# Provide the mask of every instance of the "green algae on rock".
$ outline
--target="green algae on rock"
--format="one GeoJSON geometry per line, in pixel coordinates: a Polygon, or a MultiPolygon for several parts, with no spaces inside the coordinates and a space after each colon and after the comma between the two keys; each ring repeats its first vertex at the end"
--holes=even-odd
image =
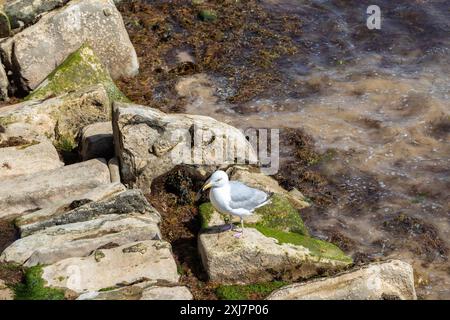
{"type": "Polygon", "coordinates": [[[24,282],[17,284],[14,288],[15,296],[15,300],[63,300],[65,296],[63,289],[49,288],[45,287],[45,282],[42,278],[43,270],[42,266],[38,265],[27,269],[25,272],[24,282]]]}
{"type": "Polygon", "coordinates": [[[216,290],[217,297],[222,300],[244,300],[261,299],[266,297],[273,291],[287,285],[289,283],[282,281],[272,281],[270,282],[258,283],[246,285],[220,285],[216,290]]]}
{"type": "Polygon", "coordinates": [[[129,100],[117,87],[111,77],[107,69],[93,51],[88,45],[84,45],[74,52],[45,79],[36,89],[25,98],[25,100],[35,100],[44,99],[80,89],[86,86],[98,84],[103,85],[111,101],[118,101],[129,102],[129,100]]]}
{"type": "Polygon", "coordinates": [[[254,227],[265,236],[276,239],[280,245],[285,243],[302,246],[308,249],[312,255],[334,260],[338,260],[349,264],[353,263],[353,260],[334,244],[307,236],[296,233],[280,231],[257,224],[252,227],[254,227]]]}

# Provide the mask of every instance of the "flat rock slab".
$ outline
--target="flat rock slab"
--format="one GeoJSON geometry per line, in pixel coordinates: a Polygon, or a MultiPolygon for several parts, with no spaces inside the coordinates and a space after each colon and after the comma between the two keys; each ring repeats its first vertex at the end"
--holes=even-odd
{"type": "Polygon", "coordinates": [[[133,285],[101,292],[90,292],[80,295],[76,300],[193,300],[193,296],[187,287],[177,285],[165,286],[154,283],[145,282],[145,283],[133,285]]]}
{"type": "Polygon", "coordinates": [[[41,18],[37,23],[25,29],[5,42],[1,46],[7,69],[12,70],[17,73],[20,78],[20,86],[26,90],[34,89],[59,65],[72,53],[86,43],[92,47],[114,79],[133,76],[137,74],[139,66],[136,53],[131,43],[123,22],[121,15],[115,6],[112,0],[72,0],[66,6],[48,13],[41,18]]]}
{"type": "Polygon", "coordinates": [[[55,202],[68,197],[80,195],[100,185],[110,183],[110,175],[108,167],[106,163],[103,159],[94,159],[89,161],[75,164],[48,171],[42,172],[27,176],[21,176],[14,178],[4,179],[0,185],[0,218],[18,216],[27,212],[34,211],[50,206],[55,202]]]}
{"type": "Polygon", "coordinates": [[[30,140],[35,139],[39,140],[45,137],[49,139],[56,145],[65,145],[65,148],[69,147],[74,148],[77,146],[76,138],[80,130],[84,127],[90,124],[101,121],[107,121],[110,117],[111,109],[109,97],[105,89],[102,85],[94,85],[46,100],[27,101],[17,104],[0,108],[0,125],[3,132],[0,136],[0,142],[10,138],[19,137],[30,140]]]}
{"type": "Polygon", "coordinates": [[[0,258],[1,262],[24,264],[29,267],[39,264],[45,265],[54,263],[61,260],[72,257],[80,257],[87,256],[95,250],[105,246],[118,246],[138,241],[147,240],[161,240],[161,235],[158,227],[152,218],[114,215],[101,216],[97,219],[81,222],[51,227],[16,241],[4,250],[0,258]]]}
{"type": "Polygon", "coordinates": [[[388,262],[376,263],[370,264],[359,269],[335,276],[287,286],[273,292],[267,299],[272,300],[378,300],[393,299],[410,300],[417,299],[414,284],[413,268],[410,264],[397,260],[393,260],[388,262]]]}
{"type": "Polygon", "coordinates": [[[149,203],[140,190],[126,190],[126,191],[119,193],[100,201],[94,202],[87,202],[67,212],[61,212],[48,219],[37,222],[20,227],[22,235],[29,234],[54,226],[59,226],[73,223],[86,221],[94,219],[103,215],[118,215],[137,214],[144,215],[144,214],[156,224],[160,222],[160,215],[149,203]]]}
{"type": "Polygon", "coordinates": [[[97,250],[89,257],[65,259],[54,264],[44,267],[42,277],[48,286],[68,289],[78,293],[84,293],[90,291],[98,291],[118,285],[129,285],[137,282],[146,280],[163,281],[174,283],[178,282],[179,277],[176,264],[172,256],[170,244],[164,241],[156,240],[137,242],[111,249],[97,250]]]}
{"type": "Polygon", "coordinates": [[[94,188],[81,195],[77,195],[65,198],[63,200],[57,201],[51,205],[43,209],[30,213],[22,215],[15,220],[15,224],[21,233],[22,238],[32,233],[27,231],[27,226],[36,223],[48,220],[52,218],[74,209],[88,202],[100,201],[127,190],[125,186],[119,183],[109,183],[94,188]]]}
{"type": "Polygon", "coordinates": [[[145,193],[150,191],[151,183],[153,179],[173,169],[176,165],[183,164],[208,166],[217,165],[221,166],[228,163],[234,163],[237,156],[242,161],[248,160],[256,162],[256,155],[251,145],[246,139],[243,133],[236,128],[209,117],[203,116],[183,114],[167,114],[155,109],[143,106],[118,102],[114,102],[113,111],[113,126],[116,155],[119,159],[121,164],[121,175],[124,183],[142,189],[145,193]]]}
{"type": "Polygon", "coordinates": [[[25,140],[25,144],[19,146],[0,148],[0,179],[33,174],[38,172],[50,170],[62,167],[65,164],[60,160],[59,155],[52,143],[48,139],[44,139],[41,141],[34,140],[30,141],[25,140]]]}
{"type": "Polygon", "coordinates": [[[200,234],[198,242],[199,250],[204,267],[212,281],[228,284],[247,284],[281,279],[293,281],[319,275],[324,272],[334,272],[344,268],[352,263],[351,259],[343,254],[338,248],[328,243],[307,237],[296,235],[304,241],[304,245],[285,243],[280,243],[275,239],[264,235],[256,229],[246,228],[243,236],[239,238],[234,237],[234,232],[224,231],[219,228],[211,228],[200,234]]]}
{"type": "Polygon", "coordinates": [[[102,158],[108,159],[113,158],[114,152],[112,124],[109,120],[108,122],[101,122],[92,124],[87,126],[82,130],[81,137],[81,149],[80,153],[83,161],[101,157],[102,158]]]}

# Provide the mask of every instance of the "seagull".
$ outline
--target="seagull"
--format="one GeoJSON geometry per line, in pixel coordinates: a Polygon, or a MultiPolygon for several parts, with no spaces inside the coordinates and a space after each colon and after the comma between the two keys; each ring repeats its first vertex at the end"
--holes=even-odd
{"type": "MultiPolygon", "coordinates": [[[[212,174],[210,178],[206,181],[201,190],[205,191],[210,188],[209,197],[214,208],[219,212],[223,214],[238,216],[240,219],[242,233],[235,234],[236,238],[243,234],[244,230],[244,223],[243,218],[252,215],[254,210],[267,204],[270,203],[270,194],[265,192],[248,186],[238,181],[229,181],[228,174],[220,169],[212,174]]],[[[232,228],[231,221],[230,224],[232,228]]]]}

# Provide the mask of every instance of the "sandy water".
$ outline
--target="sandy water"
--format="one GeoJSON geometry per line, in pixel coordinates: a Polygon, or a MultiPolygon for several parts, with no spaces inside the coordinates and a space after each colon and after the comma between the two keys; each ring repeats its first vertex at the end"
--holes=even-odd
{"type": "MultiPolygon", "coordinates": [[[[290,57],[277,60],[277,67],[283,71],[283,83],[259,98],[243,104],[232,104],[223,99],[223,92],[227,91],[226,85],[214,74],[202,73],[184,77],[178,81],[176,88],[179,95],[188,98],[187,113],[209,115],[240,127],[301,128],[314,139],[318,151],[334,150],[332,159],[321,165],[320,172],[343,191],[334,204],[325,210],[315,210],[308,215],[308,223],[316,236],[328,238],[321,230],[335,229],[350,242],[349,253],[364,253],[370,260],[397,258],[409,261],[415,267],[418,295],[426,299],[450,299],[450,265],[447,257],[450,244],[450,116],[449,90],[450,6],[447,1],[377,1],[382,13],[381,30],[367,30],[366,23],[368,1],[327,1],[265,0],[264,5],[268,10],[289,16],[301,25],[302,35],[293,39],[303,49],[290,57]]],[[[289,158],[289,150],[281,156],[289,158]]]]}

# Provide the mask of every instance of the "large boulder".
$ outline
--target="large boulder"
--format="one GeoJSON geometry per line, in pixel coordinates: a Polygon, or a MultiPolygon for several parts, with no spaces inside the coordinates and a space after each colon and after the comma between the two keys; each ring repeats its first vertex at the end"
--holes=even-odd
{"type": "Polygon", "coordinates": [[[325,273],[332,273],[347,267],[352,263],[352,259],[344,254],[340,249],[329,243],[296,233],[284,232],[264,227],[246,228],[241,238],[236,238],[231,231],[225,231],[218,227],[212,227],[199,234],[198,245],[204,267],[212,281],[227,284],[246,284],[270,281],[277,279],[282,279],[288,281],[295,281],[301,279],[305,279],[325,273]]]}
{"type": "Polygon", "coordinates": [[[155,223],[159,223],[160,219],[160,215],[149,203],[140,190],[126,190],[97,202],[81,201],[80,205],[71,210],[59,212],[45,220],[38,221],[30,224],[19,226],[23,236],[49,227],[85,221],[106,215],[147,214],[155,223]]]}
{"type": "Polygon", "coordinates": [[[110,118],[111,110],[110,101],[106,91],[102,85],[96,85],[81,89],[81,90],[64,94],[44,101],[27,101],[17,104],[0,108],[0,143],[4,140],[14,137],[20,137],[31,140],[35,139],[39,140],[43,137],[47,137],[56,145],[58,149],[67,150],[73,150],[77,145],[77,137],[81,129],[90,124],[101,121],[105,121],[110,118]]]}
{"type": "Polygon", "coordinates": [[[50,205],[56,201],[73,196],[80,195],[97,186],[110,183],[110,175],[108,167],[106,163],[103,159],[94,159],[89,161],[63,167],[48,171],[44,171],[31,175],[3,179],[0,185],[0,218],[18,216],[27,212],[35,211],[50,205]]]}
{"type": "Polygon", "coordinates": [[[117,88],[108,71],[94,52],[88,45],[84,45],[73,53],[68,56],[66,60],[51,73],[33,92],[26,97],[26,100],[35,100],[44,99],[60,95],[64,93],[79,90],[84,87],[98,84],[102,84],[111,100],[129,101],[122,92],[117,88]]]}
{"type": "Polygon", "coordinates": [[[81,147],[80,154],[83,161],[88,160],[95,158],[101,157],[107,159],[114,157],[113,134],[112,129],[112,125],[110,121],[107,122],[101,122],[92,124],[87,126],[82,130],[81,135],[81,147]]]}
{"type": "Polygon", "coordinates": [[[183,164],[202,166],[220,166],[234,163],[237,156],[241,156],[240,161],[247,159],[256,163],[256,155],[250,144],[238,129],[209,117],[203,116],[183,114],[167,114],[152,108],[133,104],[114,102],[113,113],[113,129],[116,154],[120,161],[122,181],[126,184],[140,188],[145,192],[150,191],[152,181],[157,177],[173,169],[176,165],[183,164]]]}
{"type": "Polygon", "coordinates": [[[127,244],[116,248],[96,250],[93,254],[87,257],[65,259],[51,265],[43,267],[42,278],[45,282],[47,286],[66,289],[79,293],[85,293],[91,291],[101,291],[119,285],[129,285],[143,280],[164,281],[172,283],[178,282],[179,276],[177,272],[177,267],[171,253],[171,247],[169,243],[159,240],[150,240],[127,244]]]}
{"type": "Polygon", "coordinates": [[[91,252],[104,246],[118,246],[138,241],[147,240],[160,240],[161,236],[157,225],[151,217],[141,216],[123,216],[117,215],[113,215],[101,216],[96,219],[75,223],[51,227],[16,241],[3,251],[0,257],[0,262],[23,264],[26,266],[33,266],[39,264],[45,265],[54,263],[67,258],[88,256],[91,252]]]}
{"type": "Polygon", "coordinates": [[[42,141],[15,140],[7,140],[10,141],[16,146],[6,147],[0,147],[0,179],[32,174],[37,172],[55,169],[64,166],[64,164],[60,159],[57,151],[51,142],[47,139],[43,139],[42,141]]]}
{"type": "Polygon", "coordinates": [[[95,51],[114,79],[133,76],[137,74],[139,66],[136,53],[131,43],[122,19],[112,0],[72,0],[66,6],[50,12],[42,17],[37,23],[25,29],[2,43],[1,48],[3,60],[6,64],[7,69],[16,73],[16,84],[24,90],[33,90],[59,65],[72,53],[86,43],[95,51]]]}
{"type": "Polygon", "coordinates": [[[303,283],[298,283],[287,286],[273,292],[267,299],[272,300],[376,300],[395,299],[410,300],[417,299],[414,284],[413,268],[410,264],[397,260],[386,262],[370,264],[359,269],[332,277],[319,279],[303,283]]]}
{"type": "Polygon", "coordinates": [[[19,231],[22,237],[26,236],[32,233],[35,228],[33,228],[37,223],[49,220],[60,215],[83,205],[89,202],[94,202],[103,200],[111,197],[126,190],[125,186],[119,183],[110,183],[108,184],[102,184],[84,193],[71,196],[67,196],[58,201],[54,201],[51,205],[36,211],[24,214],[15,220],[15,224],[19,231]]]}

